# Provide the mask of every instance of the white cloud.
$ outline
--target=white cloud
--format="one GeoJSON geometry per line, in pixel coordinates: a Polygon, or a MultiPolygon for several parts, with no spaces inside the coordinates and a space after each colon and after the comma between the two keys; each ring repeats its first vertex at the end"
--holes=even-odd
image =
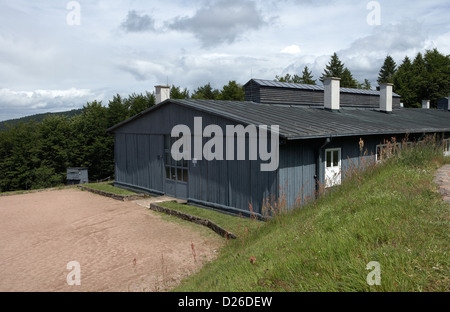
{"type": "Polygon", "coordinates": [[[282,53],[295,55],[296,54],[300,54],[302,52],[299,46],[297,45],[291,45],[284,48],[284,49],[280,51],[282,53]]]}
{"type": "Polygon", "coordinates": [[[24,114],[28,114],[30,115],[39,113],[64,111],[81,108],[86,102],[95,100],[96,96],[91,90],[85,89],[77,89],[73,88],[65,90],[45,90],[23,91],[12,90],[7,88],[2,88],[0,91],[0,120],[4,120],[18,117],[24,114]]]}

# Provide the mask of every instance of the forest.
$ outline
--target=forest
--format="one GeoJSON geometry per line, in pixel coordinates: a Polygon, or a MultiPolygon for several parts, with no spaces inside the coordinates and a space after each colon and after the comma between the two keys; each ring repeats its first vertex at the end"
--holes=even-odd
{"type": "MultiPolygon", "coordinates": [[[[67,167],[89,167],[89,180],[95,181],[114,177],[114,137],[105,130],[155,105],[155,95],[149,91],[142,94],[132,94],[125,98],[117,94],[106,105],[96,101],[86,103],[81,111],[64,114],[50,114],[42,119],[31,117],[17,123],[7,123],[0,131],[0,192],[48,188],[65,184],[67,167]]],[[[413,61],[406,56],[398,66],[391,56],[387,56],[380,70],[377,83],[394,83],[394,91],[400,95],[406,107],[420,107],[422,99],[430,99],[432,107],[436,107],[437,100],[443,97],[447,97],[450,90],[450,56],[439,53],[436,49],[417,54],[413,61]]],[[[170,93],[172,99],[203,99],[244,101],[244,87],[235,81],[231,81],[220,89],[214,89],[209,83],[196,89],[192,94],[186,88],[172,86],[170,93]]],[[[373,89],[368,79],[358,83],[350,71],[335,53],[331,58],[319,80],[331,76],[341,78],[341,86],[351,88],[373,89]]],[[[276,81],[314,84],[318,83],[307,66],[302,73],[274,77],[276,81]]]]}

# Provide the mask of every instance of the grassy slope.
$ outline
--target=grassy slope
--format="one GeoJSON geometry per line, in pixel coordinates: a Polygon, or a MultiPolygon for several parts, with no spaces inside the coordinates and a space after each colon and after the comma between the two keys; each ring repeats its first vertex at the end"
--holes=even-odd
{"type": "Polygon", "coordinates": [[[432,180],[437,167],[449,161],[430,149],[419,147],[415,150],[403,152],[401,158],[393,159],[353,179],[309,206],[278,217],[226,246],[221,251],[220,257],[215,261],[206,265],[202,271],[184,281],[175,291],[449,291],[448,248],[449,236],[449,205],[443,202],[432,180]],[[381,286],[368,286],[366,279],[369,272],[366,267],[370,261],[378,261],[381,266],[381,286]]]}

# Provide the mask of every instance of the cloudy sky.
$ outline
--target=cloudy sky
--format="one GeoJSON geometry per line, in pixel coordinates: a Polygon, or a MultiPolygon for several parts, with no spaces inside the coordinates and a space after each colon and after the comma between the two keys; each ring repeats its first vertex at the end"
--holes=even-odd
{"type": "Polygon", "coordinates": [[[413,1],[409,0],[381,0],[377,1],[355,0],[213,0],[133,0],[81,0],[77,1],[57,0],[36,1],[28,0],[0,0],[0,121],[38,113],[64,111],[82,107],[87,101],[100,100],[106,105],[115,93],[123,95],[153,91],[155,85],[168,83],[192,90],[209,82],[217,89],[232,80],[245,84],[250,78],[273,79],[277,75],[288,73],[299,73],[308,65],[317,80],[332,55],[335,51],[358,80],[369,79],[374,85],[383,60],[389,53],[399,64],[406,55],[413,57],[419,52],[434,48],[445,54],[450,54],[450,2],[446,0],[413,1]]]}

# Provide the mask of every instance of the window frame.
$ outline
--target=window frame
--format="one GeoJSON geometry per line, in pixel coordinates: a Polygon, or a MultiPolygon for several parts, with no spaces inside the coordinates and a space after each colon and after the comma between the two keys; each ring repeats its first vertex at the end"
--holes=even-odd
{"type": "MultiPolygon", "coordinates": [[[[377,163],[380,162],[384,161],[393,155],[401,151],[402,147],[402,143],[394,143],[396,144],[390,143],[386,143],[388,144],[380,144],[376,145],[376,151],[375,155],[376,159],[375,159],[377,163]],[[385,154],[384,154],[382,149],[389,147],[389,145],[392,149],[385,154]],[[384,157],[380,157],[384,155],[387,155],[384,157]]],[[[407,144],[411,142],[406,143],[407,144]]]]}
{"type": "Polygon", "coordinates": [[[170,135],[164,135],[164,165],[165,169],[164,171],[166,180],[173,181],[179,183],[188,183],[189,179],[189,162],[183,159],[179,161],[173,160],[171,149],[173,145],[179,138],[173,137],[170,135]]]}
{"type": "Polygon", "coordinates": [[[329,168],[340,167],[342,166],[342,148],[330,148],[325,150],[325,168],[329,168]],[[335,155],[336,151],[338,153],[337,157],[339,160],[336,166],[335,163],[335,155]],[[331,159],[329,160],[327,156],[328,153],[331,153],[331,159]],[[330,166],[328,166],[328,161],[330,161],[330,166]]]}
{"type": "Polygon", "coordinates": [[[342,184],[342,165],[343,167],[342,158],[342,147],[339,147],[335,148],[331,148],[325,149],[324,164],[324,181],[325,188],[331,188],[342,184]],[[334,181],[332,181],[331,185],[327,185],[327,169],[331,169],[332,168],[338,168],[339,171],[337,173],[338,178],[338,182],[334,181]],[[336,151],[338,160],[336,167],[335,164],[335,156],[334,158],[336,151]],[[331,160],[328,159],[328,153],[331,153],[331,160]],[[329,161],[331,166],[327,166],[329,161]]]}

